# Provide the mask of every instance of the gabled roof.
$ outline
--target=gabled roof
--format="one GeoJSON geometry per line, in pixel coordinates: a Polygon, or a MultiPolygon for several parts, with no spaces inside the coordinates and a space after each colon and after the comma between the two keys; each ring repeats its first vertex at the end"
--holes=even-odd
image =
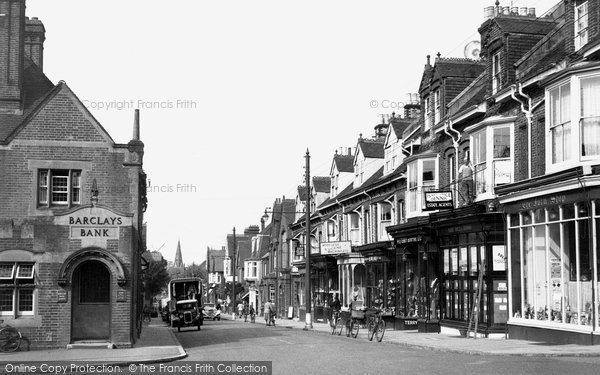
{"type": "Polygon", "coordinates": [[[403,131],[407,128],[413,123],[417,121],[417,119],[415,118],[405,118],[403,119],[397,118],[391,120],[391,129],[392,127],[394,133],[398,139],[402,139],[403,131]]]}
{"type": "Polygon", "coordinates": [[[207,261],[208,267],[207,271],[210,273],[215,272],[224,272],[224,267],[223,262],[226,257],[226,249],[211,249],[209,248],[207,252],[207,261]]]}
{"type": "Polygon", "coordinates": [[[317,192],[326,193],[330,193],[331,187],[331,177],[325,176],[327,177],[315,176],[312,181],[314,189],[317,192]]]}
{"type": "Polygon", "coordinates": [[[354,171],[354,164],[353,166],[354,156],[352,155],[340,155],[336,154],[335,156],[334,154],[334,162],[336,167],[339,172],[353,173],[354,171]]]}
{"type": "Polygon", "coordinates": [[[308,191],[307,187],[305,185],[303,186],[298,186],[298,196],[301,202],[305,202],[307,201],[308,191]]]}
{"type": "Polygon", "coordinates": [[[384,159],[384,139],[359,139],[358,146],[365,158],[373,158],[384,159]]]}

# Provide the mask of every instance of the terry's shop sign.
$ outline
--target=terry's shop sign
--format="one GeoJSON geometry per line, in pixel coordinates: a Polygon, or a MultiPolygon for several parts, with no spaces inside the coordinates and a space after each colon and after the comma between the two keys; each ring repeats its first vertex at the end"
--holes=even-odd
{"type": "Polygon", "coordinates": [[[57,218],[58,224],[69,225],[69,238],[76,239],[94,238],[105,239],[119,239],[119,228],[123,226],[131,226],[131,217],[122,216],[103,208],[94,207],[93,209],[84,208],[73,213],[62,216],[57,218]]]}
{"type": "Polygon", "coordinates": [[[425,209],[428,210],[449,209],[453,209],[453,200],[451,191],[429,191],[424,193],[425,195],[425,209]]]}

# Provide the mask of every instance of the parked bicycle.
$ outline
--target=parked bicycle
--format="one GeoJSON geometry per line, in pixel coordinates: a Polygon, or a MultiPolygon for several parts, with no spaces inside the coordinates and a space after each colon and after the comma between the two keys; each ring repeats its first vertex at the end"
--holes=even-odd
{"type": "MultiPolygon", "coordinates": [[[[5,352],[13,352],[19,349],[22,341],[22,336],[19,330],[15,328],[8,325],[4,325],[0,330],[0,351],[5,352]]],[[[0,320],[0,325],[5,321],[0,320]]]]}
{"type": "Polygon", "coordinates": [[[374,336],[378,340],[376,341],[381,342],[383,338],[385,332],[386,324],[381,314],[381,309],[372,309],[370,314],[367,319],[368,337],[369,341],[372,341],[374,336]]]}
{"type": "Polygon", "coordinates": [[[331,327],[331,334],[333,335],[337,333],[338,336],[340,336],[344,330],[345,327],[346,331],[346,336],[350,336],[350,327],[351,317],[349,311],[335,311],[332,316],[330,323],[331,327]]]}

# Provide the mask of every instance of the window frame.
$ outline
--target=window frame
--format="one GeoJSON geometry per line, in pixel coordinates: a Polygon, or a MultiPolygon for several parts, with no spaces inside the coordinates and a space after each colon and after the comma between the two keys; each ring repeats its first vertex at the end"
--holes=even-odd
{"type": "Polygon", "coordinates": [[[492,54],[491,68],[492,74],[492,94],[496,94],[502,87],[502,65],[501,63],[502,51],[498,51],[492,54]]]}
{"type": "Polygon", "coordinates": [[[0,310],[0,317],[10,317],[17,318],[21,317],[34,316],[35,314],[37,302],[37,291],[35,279],[36,271],[36,263],[32,261],[23,262],[17,261],[2,261],[0,265],[12,265],[12,277],[2,277],[0,280],[8,281],[1,284],[3,286],[2,290],[11,292],[12,297],[11,310],[7,311],[0,310]],[[31,310],[20,310],[21,302],[21,291],[31,291],[31,310]],[[32,266],[29,276],[19,276],[19,272],[22,266],[32,266]],[[29,284],[21,282],[30,280],[29,284]]]}
{"type": "Polygon", "coordinates": [[[430,102],[430,96],[428,95],[426,96],[425,96],[423,100],[424,102],[424,130],[427,131],[431,128],[431,113],[432,109],[429,100],[430,102]]]}
{"type": "Polygon", "coordinates": [[[493,198],[495,196],[494,189],[499,184],[496,184],[495,163],[505,161],[510,165],[509,173],[510,177],[508,183],[514,182],[514,122],[505,122],[490,124],[472,131],[469,136],[471,152],[469,154],[470,160],[473,167],[473,188],[476,202],[477,201],[493,198]],[[509,156],[501,157],[495,156],[494,147],[494,142],[495,130],[509,128],[509,156]],[[481,149],[479,142],[485,140],[485,150],[483,154],[485,160],[478,160],[477,158],[481,149]],[[483,183],[485,190],[479,193],[478,180],[478,173],[482,173],[483,183]],[[483,166],[478,172],[478,166],[483,166]]]}
{"type": "Polygon", "coordinates": [[[433,125],[435,125],[439,123],[441,118],[441,93],[439,88],[434,91],[434,106],[433,110],[434,114],[434,120],[433,125]]]}
{"type": "Polygon", "coordinates": [[[425,211],[424,188],[426,187],[430,190],[434,190],[439,188],[439,155],[435,154],[427,157],[418,158],[407,163],[407,171],[408,181],[406,191],[408,203],[406,206],[406,219],[413,217],[429,213],[425,211]],[[428,161],[434,161],[434,177],[431,184],[424,184],[424,173],[423,164],[428,161]]]}
{"type": "Polygon", "coordinates": [[[37,171],[36,192],[37,190],[36,203],[38,208],[69,208],[74,206],[78,206],[82,204],[82,181],[83,173],[81,169],[53,168],[38,168],[37,171]],[[54,199],[54,194],[66,194],[65,200],[54,199]],[[66,180],[64,184],[55,184],[60,180],[66,180]],[[79,197],[76,199],[73,197],[79,197]]]}
{"type": "MultiPolygon", "coordinates": [[[[551,119],[545,123],[546,143],[545,151],[546,173],[550,173],[559,171],[582,165],[591,165],[600,162],[600,154],[583,156],[582,137],[583,122],[582,87],[582,81],[589,79],[598,79],[600,83],[600,71],[596,70],[591,72],[575,72],[570,76],[548,86],[545,91],[545,100],[548,104],[545,106],[546,118],[551,119]],[[553,158],[554,154],[554,148],[552,142],[552,130],[555,126],[552,122],[554,108],[551,99],[551,93],[558,88],[564,87],[568,85],[570,89],[570,95],[568,102],[570,113],[570,141],[562,147],[570,149],[570,154],[568,158],[564,158],[560,161],[554,162],[553,158]]],[[[592,117],[599,117],[600,115],[592,117]]]]}
{"type": "Polygon", "coordinates": [[[588,32],[589,26],[589,1],[583,1],[578,6],[576,2],[574,5],[574,43],[575,51],[577,51],[587,44],[589,40],[589,36],[588,32]],[[583,22],[586,24],[582,27],[581,22],[583,22]]]}

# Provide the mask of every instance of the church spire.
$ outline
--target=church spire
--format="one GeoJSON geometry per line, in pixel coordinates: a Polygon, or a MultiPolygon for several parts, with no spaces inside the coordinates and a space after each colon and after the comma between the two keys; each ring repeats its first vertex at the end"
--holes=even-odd
{"type": "Polygon", "coordinates": [[[184,266],[182,258],[181,250],[180,241],[178,240],[177,248],[175,257],[174,266],[179,268],[184,266]]]}

